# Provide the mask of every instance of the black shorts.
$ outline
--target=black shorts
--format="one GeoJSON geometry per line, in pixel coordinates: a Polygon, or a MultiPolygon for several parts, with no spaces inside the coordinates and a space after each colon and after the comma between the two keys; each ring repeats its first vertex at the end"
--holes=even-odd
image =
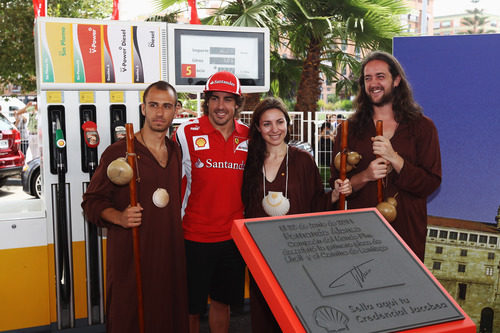
{"type": "Polygon", "coordinates": [[[243,303],[244,292],[245,264],[237,248],[232,240],[214,243],[203,243],[185,240],[189,302],[189,314],[204,314],[206,310],[208,295],[212,299],[221,303],[239,307],[243,303]]]}

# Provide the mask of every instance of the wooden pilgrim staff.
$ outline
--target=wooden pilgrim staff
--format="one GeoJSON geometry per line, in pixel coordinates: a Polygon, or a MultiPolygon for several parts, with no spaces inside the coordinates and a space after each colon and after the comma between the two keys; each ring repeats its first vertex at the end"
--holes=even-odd
{"type": "MultiPolygon", "coordinates": [[[[140,333],[144,333],[144,316],[143,299],[142,282],[140,260],[140,249],[138,228],[132,228],[133,242],[134,257],[136,277],[138,308],[138,317],[140,333]]],[[[133,176],[129,183],[130,195],[130,204],[132,207],[137,206],[137,195],[136,186],[137,174],[136,159],[134,143],[134,132],[132,123],[125,124],[126,132],[126,138],[127,160],[133,171],[133,176]]]]}
{"type": "MultiPolygon", "coordinates": [[[[379,203],[383,202],[383,181],[382,179],[378,179],[377,182],[377,195],[378,203],[379,203]]],[[[381,120],[377,120],[376,123],[376,132],[377,136],[382,136],[383,134],[383,121],[381,120]]],[[[379,156],[377,155],[377,157],[381,157],[379,156]]]]}
{"type": "MultiPolygon", "coordinates": [[[[340,168],[339,173],[340,171],[340,179],[345,181],[346,177],[347,150],[348,132],[348,121],[346,120],[342,122],[341,139],[341,151],[340,168]]],[[[340,193],[339,198],[338,204],[339,210],[346,210],[345,194],[340,193]]]]}

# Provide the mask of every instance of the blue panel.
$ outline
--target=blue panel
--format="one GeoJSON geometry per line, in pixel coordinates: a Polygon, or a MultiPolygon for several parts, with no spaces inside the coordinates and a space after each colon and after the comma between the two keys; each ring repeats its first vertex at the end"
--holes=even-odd
{"type": "Polygon", "coordinates": [[[433,119],[438,129],[440,140],[443,170],[443,180],[439,191],[429,200],[428,211],[429,215],[492,223],[494,223],[500,201],[500,34],[495,34],[482,35],[441,36],[427,37],[406,37],[394,39],[394,54],[402,64],[414,91],[415,98],[424,109],[424,113],[433,119]]]}

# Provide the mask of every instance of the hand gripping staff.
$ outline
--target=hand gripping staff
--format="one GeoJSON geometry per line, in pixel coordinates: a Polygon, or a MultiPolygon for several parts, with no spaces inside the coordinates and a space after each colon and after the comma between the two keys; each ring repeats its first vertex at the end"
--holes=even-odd
{"type": "MultiPolygon", "coordinates": [[[[383,181],[382,179],[378,179],[377,182],[377,197],[378,203],[381,203],[383,200],[383,181]]],[[[377,136],[382,136],[383,134],[383,121],[381,120],[377,120],[376,125],[376,132],[377,136]]]]}
{"type": "MultiPolygon", "coordinates": [[[[132,228],[133,241],[134,257],[137,289],[138,311],[139,329],[140,333],[144,333],[144,314],[143,301],[142,282],[140,260],[140,252],[138,228],[132,228]]],[[[133,124],[128,123],[125,125],[126,131],[127,160],[133,171],[133,176],[129,183],[130,195],[130,206],[137,206],[137,198],[136,183],[137,175],[136,158],[134,144],[134,135],[133,124]]]]}
{"type": "MultiPolygon", "coordinates": [[[[348,128],[348,121],[346,120],[342,122],[341,139],[341,151],[340,168],[339,173],[340,171],[340,179],[345,181],[346,177],[347,160],[348,128]]],[[[339,197],[338,206],[339,210],[346,210],[345,194],[340,193],[339,197]]]]}

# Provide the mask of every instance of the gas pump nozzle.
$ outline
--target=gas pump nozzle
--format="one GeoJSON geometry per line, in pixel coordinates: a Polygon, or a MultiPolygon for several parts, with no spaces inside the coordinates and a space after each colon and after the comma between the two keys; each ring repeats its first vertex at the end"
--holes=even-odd
{"type": "Polygon", "coordinates": [[[56,115],[52,121],[52,127],[54,138],[54,145],[58,183],[56,189],[56,212],[57,260],[57,269],[59,273],[58,289],[59,291],[58,295],[61,320],[58,319],[58,325],[62,328],[74,327],[73,298],[73,285],[71,273],[71,238],[70,231],[67,219],[66,200],[66,187],[65,174],[66,170],[64,154],[66,143],[60,121],[59,115],[56,115]]]}
{"type": "MultiPolygon", "coordinates": [[[[91,325],[104,322],[104,295],[102,272],[102,246],[97,226],[87,221],[85,225],[86,243],[87,281],[87,305],[89,326],[91,325]]],[[[91,180],[97,168],[97,147],[100,141],[99,135],[97,129],[97,124],[89,119],[88,114],[82,124],[83,136],[85,143],[87,169],[91,180]]]]}
{"type": "Polygon", "coordinates": [[[59,118],[56,118],[55,134],[56,146],[58,148],[64,148],[66,144],[66,141],[65,141],[63,132],[61,127],[59,118]]]}
{"type": "Polygon", "coordinates": [[[88,148],[88,161],[87,161],[89,173],[91,178],[97,167],[97,161],[95,148],[100,144],[100,138],[97,129],[97,124],[92,121],[88,120],[82,124],[83,134],[85,143],[88,148]]]}
{"type": "Polygon", "coordinates": [[[95,122],[91,121],[86,121],[82,126],[82,128],[84,132],[84,137],[86,145],[90,148],[95,148],[99,145],[100,141],[100,138],[97,130],[97,126],[95,122]]]}

